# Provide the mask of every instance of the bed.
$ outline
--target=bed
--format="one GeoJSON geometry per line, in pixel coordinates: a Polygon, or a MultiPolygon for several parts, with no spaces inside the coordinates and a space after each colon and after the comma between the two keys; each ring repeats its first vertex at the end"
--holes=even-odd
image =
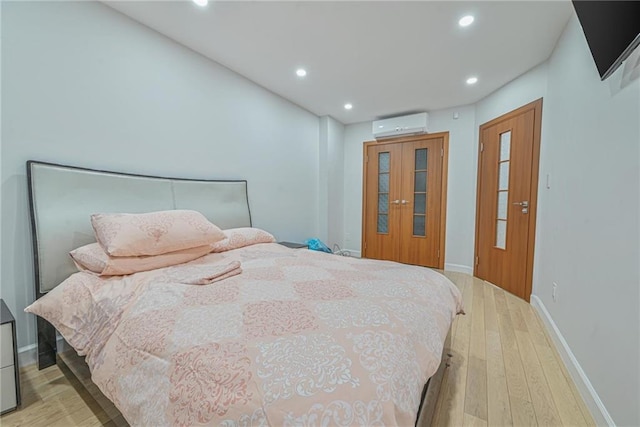
{"type": "MultiPolygon", "coordinates": [[[[455,315],[463,309],[459,290],[447,279],[433,270],[389,262],[356,259],[284,247],[273,242],[250,244],[220,253],[212,253],[189,263],[123,276],[104,278],[77,271],[67,252],[95,240],[88,218],[94,212],[145,212],[182,209],[197,210],[223,229],[251,226],[246,181],[210,181],[152,177],[101,171],[31,161],[27,163],[33,232],[36,297],[45,301],[60,298],[64,303],[39,313],[45,317],[65,316],[91,333],[58,327],[65,338],[77,344],[91,372],[91,385],[116,406],[126,421],[133,425],[222,425],[226,426],[291,425],[415,425],[429,381],[441,365],[444,342],[455,315]],[[241,265],[241,273],[202,287],[188,284],[184,278],[197,269],[232,265],[241,265]],[[99,306],[100,319],[93,318],[99,306]]],[[[38,361],[41,368],[56,362],[56,329],[46,320],[38,316],[38,361]]]]}

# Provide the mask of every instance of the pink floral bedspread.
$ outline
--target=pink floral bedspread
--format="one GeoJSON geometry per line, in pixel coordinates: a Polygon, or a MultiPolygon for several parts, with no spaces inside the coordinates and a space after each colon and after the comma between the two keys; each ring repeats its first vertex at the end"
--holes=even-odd
{"type": "Polygon", "coordinates": [[[393,263],[342,257],[305,250],[292,250],[274,243],[255,245],[219,254],[212,254],[174,270],[195,264],[241,262],[242,273],[211,285],[186,285],[167,280],[159,270],[108,280],[108,290],[118,311],[109,324],[96,334],[86,352],[93,379],[106,396],[112,400],[132,425],[190,425],[253,426],[334,425],[413,426],[425,382],[438,368],[445,338],[455,315],[461,310],[461,293],[447,278],[429,269],[393,263]]]}

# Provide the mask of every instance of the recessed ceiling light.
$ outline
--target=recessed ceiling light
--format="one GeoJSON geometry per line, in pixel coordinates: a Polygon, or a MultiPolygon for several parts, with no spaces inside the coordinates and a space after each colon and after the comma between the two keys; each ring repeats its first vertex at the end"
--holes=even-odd
{"type": "Polygon", "coordinates": [[[307,73],[305,69],[299,68],[301,69],[297,69],[296,72],[297,76],[302,77],[306,76],[307,73]]]}
{"type": "Polygon", "coordinates": [[[466,15],[459,20],[459,24],[461,27],[465,27],[470,25],[474,21],[474,17],[471,15],[466,15]]]}
{"type": "Polygon", "coordinates": [[[208,0],[193,0],[194,3],[199,6],[203,7],[207,5],[208,4],[208,0]]]}
{"type": "Polygon", "coordinates": [[[344,108],[347,110],[351,110],[353,107],[354,106],[350,103],[348,103],[344,105],[344,108]]]}
{"type": "Polygon", "coordinates": [[[477,77],[469,77],[466,81],[466,82],[468,85],[472,85],[476,83],[477,83],[478,79],[477,77]]]}

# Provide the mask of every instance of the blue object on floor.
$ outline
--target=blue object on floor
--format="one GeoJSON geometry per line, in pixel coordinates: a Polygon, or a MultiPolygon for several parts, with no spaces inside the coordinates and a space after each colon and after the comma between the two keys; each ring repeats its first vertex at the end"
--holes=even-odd
{"type": "Polygon", "coordinates": [[[332,253],[331,249],[319,239],[317,238],[311,238],[313,239],[309,239],[305,242],[308,246],[310,250],[320,251],[328,253],[332,253]]]}

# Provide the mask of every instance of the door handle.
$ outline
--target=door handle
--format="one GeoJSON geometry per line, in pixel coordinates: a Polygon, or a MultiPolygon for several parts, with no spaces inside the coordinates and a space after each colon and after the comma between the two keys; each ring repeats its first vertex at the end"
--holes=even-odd
{"type": "Polygon", "coordinates": [[[396,204],[396,205],[400,204],[400,200],[394,200],[390,202],[392,203],[390,204],[396,204]]]}
{"type": "Polygon", "coordinates": [[[523,214],[528,214],[529,202],[527,201],[523,201],[521,202],[515,202],[512,204],[516,205],[521,206],[522,210],[521,210],[523,214]]]}
{"type": "Polygon", "coordinates": [[[410,203],[409,201],[403,199],[401,202],[402,205],[406,205],[410,203]]]}

